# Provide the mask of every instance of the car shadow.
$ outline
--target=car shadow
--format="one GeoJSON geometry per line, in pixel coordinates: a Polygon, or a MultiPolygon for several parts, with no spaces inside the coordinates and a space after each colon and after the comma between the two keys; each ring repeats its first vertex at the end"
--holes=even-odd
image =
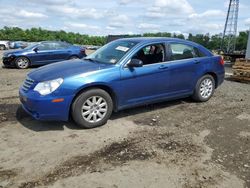
{"type": "Polygon", "coordinates": [[[42,66],[44,65],[34,65],[30,66],[26,69],[18,69],[18,68],[14,66],[10,66],[2,65],[1,68],[4,69],[12,69],[16,70],[14,69],[19,70],[30,70],[41,67],[42,66]]]}
{"type": "MultiPolygon", "coordinates": [[[[34,119],[24,111],[20,105],[17,109],[16,114],[16,118],[19,123],[26,128],[36,132],[49,131],[55,131],[64,130],[66,126],[66,128],[76,130],[82,130],[72,121],[74,120],[69,120],[69,122],[53,121],[39,121],[34,119]]],[[[165,108],[178,105],[185,103],[194,103],[194,101],[193,100],[189,98],[185,98],[185,99],[176,100],[152,104],[128,109],[113,113],[111,117],[110,116],[110,120],[116,120],[122,118],[131,116],[143,113],[154,111],[165,108]]]]}
{"type": "Polygon", "coordinates": [[[113,113],[111,117],[110,118],[111,120],[115,120],[121,118],[132,116],[143,113],[145,113],[162,109],[178,105],[185,103],[194,103],[194,101],[189,97],[190,98],[179,99],[171,101],[167,101],[151,104],[141,106],[127,109],[117,112],[113,113]]]}

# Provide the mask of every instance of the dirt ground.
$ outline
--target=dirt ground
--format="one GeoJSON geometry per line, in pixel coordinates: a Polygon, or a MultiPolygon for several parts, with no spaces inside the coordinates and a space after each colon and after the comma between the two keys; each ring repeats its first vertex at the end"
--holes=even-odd
{"type": "Polygon", "coordinates": [[[14,188],[48,187],[59,188],[63,187],[108,188],[144,187],[149,188],[160,187],[183,188],[200,187],[237,188],[250,187],[250,85],[226,80],[221,87],[217,89],[213,98],[205,103],[196,103],[189,99],[178,100],[136,108],[114,113],[106,125],[99,128],[88,130],[78,129],[73,123],[57,122],[40,122],[32,119],[21,109],[18,97],[18,89],[27,74],[31,69],[26,70],[6,69],[0,68],[0,188],[14,188]]]}

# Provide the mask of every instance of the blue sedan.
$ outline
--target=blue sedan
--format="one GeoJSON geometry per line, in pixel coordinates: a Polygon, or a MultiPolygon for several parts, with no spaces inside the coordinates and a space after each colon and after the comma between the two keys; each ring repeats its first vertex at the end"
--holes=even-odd
{"type": "Polygon", "coordinates": [[[85,52],[85,48],[79,47],[80,46],[75,46],[65,42],[51,41],[45,41],[43,42],[37,43],[27,47],[25,49],[21,50],[13,51],[4,53],[3,58],[3,63],[5,67],[16,67],[20,69],[24,69],[30,67],[28,66],[37,65],[43,65],[52,63],[65,60],[78,58],[82,58],[86,56],[85,52]]]}
{"type": "Polygon", "coordinates": [[[128,38],[126,39],[120,39],[107,44],[85,58],[80,60],[70,60],[41,67],[29,73],[19,91],[23,108],[32,116],[36,119],[41,120],[61,120],[66,121],[71,117],[81,128],[92,128],[105,124],[111,115],[113,111],[117,111],[131,107],[192,96],[195,101],[204,102],[209,100],[212,96],[215,90],[224,81],[224,60],[219,56],[214,56],[209,50],[198,44],[184,40],[168,38],[128,38]]]}

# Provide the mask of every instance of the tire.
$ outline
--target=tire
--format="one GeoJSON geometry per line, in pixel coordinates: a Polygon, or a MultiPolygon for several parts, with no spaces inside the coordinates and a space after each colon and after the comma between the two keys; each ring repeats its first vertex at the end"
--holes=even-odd
{"type": "Polygon", "coordinates": [[[68,58],[70,59],[79,59],[79,57],[75,55],[73,55],[68,58]]]}
{"type": "Polygon", "coordinates": [[[0,45],[0,50],[6,50],[6,46],[4,45],[0,45]]]}
{"type": "Polygon", "coordinates": [[[205,102],[207,101],[213,96],[215,88],[215,82],[214,78],[210,75],[203,75],[198,81],[195,88],[194,93],[192,96],[193,99],[198,102],[205,102]]]}
{"type": "Polygon", "coordinates": [[[15,64],[18,69],[26,69],[30,66],[30,62],[28,58],[24,57],[18,57],[17,59],[16,57],[15,64]]]}
{"type": "Polygon", "coordinates": [[[91,89],[86,91],[85,91],[76,98],[72,105],[72,107],[71,114],[73,119],[77,124],[80,128],[93,128],[104,125],[107,122],[111,115],[113,110],[113,103],[112,99],[109,94],[105,91],[101,89],[91,89]]]}

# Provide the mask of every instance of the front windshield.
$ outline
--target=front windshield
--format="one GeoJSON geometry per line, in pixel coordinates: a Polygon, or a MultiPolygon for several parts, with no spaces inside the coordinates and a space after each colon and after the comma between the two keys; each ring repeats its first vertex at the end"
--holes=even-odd
{"type": "Polygon", "coordinates": [[[137,44],[137,42],[131,41],[121,41],[117,40],[119,41],[114,41],[105,45],[93,53],[87,56],[86,59],[89,59],[94,60],[98,62],[105,63],[109,63],[114,64],[118,62],[129,50],[137,44]]]}
{"type": "Polygon", "coordinates": [[[29,50],[32,49],[38,45],[38,43],[34,43],[34,44],[29,45],[25,48],[23,48],[29,50]]]}

